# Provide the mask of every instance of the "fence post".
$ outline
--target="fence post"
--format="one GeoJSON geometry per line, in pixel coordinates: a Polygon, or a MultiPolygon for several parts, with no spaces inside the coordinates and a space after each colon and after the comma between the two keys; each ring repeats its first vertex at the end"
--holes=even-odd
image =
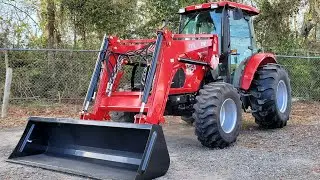
{"type": "Polygon", "coordinates": [[[58,92],[58,101],[60,105],[61,103],[61,95],[59,90],[58,92]]]}
{"type": "MultiPolygon", "coordinates": [[[[311,100],[313,97],[313,93],[312,89],[313,87],[312,82],[310,79],[310,84],[308,85],[311,91],[308,92],[308,97],[307,95],[308,100],[311,100]]],[[[307,66],[312,67],[311,60],[309,57],[310,57],[310,51],[307,51],[307,55],[308,59],[307,58],[308,64],[309,65],[307,66]]],[[[312,69],[311,67],[309,70],[309,72],[312,77],[312,71],[311,73],[312,69]]]]}
{"type": "Polygon", "coordinates": [[[8,53],[9,52],[5,51],[5,57],[6,73],[6,77],[4,90],[3,101],[2,107],[1,118],[5,118],[7,116],[7,112],[9,103],[9,99],[11,86],[12,78],[12,68],[9,67],[8,53]]]}

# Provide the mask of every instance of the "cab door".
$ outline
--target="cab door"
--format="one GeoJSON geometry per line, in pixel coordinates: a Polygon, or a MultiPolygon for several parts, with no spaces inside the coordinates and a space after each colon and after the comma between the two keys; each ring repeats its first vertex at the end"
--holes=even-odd
{"type": "Polygon", "coordinates": [[[233,53],[231,53],[231,66],[236,67],[243,61],[249,57],[253,54],[255,49],[254,46],[253,40],[253,36],[251,32],[251,17],[247,15],[244,15],[242,19],[234,20],[237,18],[233,18],[233,13],[230,13],[230,49],[231,49],[233,53]]]}
{"type": "Polygon", "coordinates": [[[236,87],[238,87],[239,83],[239,78],[242,71],[244,67],[245,60],[252,56],[256,51],[256,44],[254,40],[253,24],[251,16],[244,14],[241,18],[237,18],[233,17],[235,16],[234,10],[230,10],[229,12],[230,38],[230,49],[231,51],[230,56],[230,60],[229,64],[230,68],[231,83],[236,87]]]}

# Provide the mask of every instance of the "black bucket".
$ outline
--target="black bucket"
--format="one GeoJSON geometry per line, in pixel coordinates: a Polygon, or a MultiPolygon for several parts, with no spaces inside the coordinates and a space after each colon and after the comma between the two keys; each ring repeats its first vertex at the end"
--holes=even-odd
{"type": "Polygon", "coordinates": [[[162,176],[166,173],[169,167],[170,160],[165,140],[161,126],[157,125],[107,122],[67,119],[34,117],[30,117],[26,128],[18,144],[7,161],[11,162],[39,167],[46,169],[55,170],[97,179],[151,179],[162,176]]]}

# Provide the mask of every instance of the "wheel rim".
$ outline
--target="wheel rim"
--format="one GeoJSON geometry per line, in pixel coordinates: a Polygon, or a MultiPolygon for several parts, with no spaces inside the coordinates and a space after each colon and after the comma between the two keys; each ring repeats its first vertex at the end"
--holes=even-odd
{"type": "Polygon", "coordinates": [[[283,113],[286,111],[287,106],[288,102],[288,98],[287,87],[284,81],[282,80],[280,80],[277,87],[277,106],[280,112],[283,113]]]}
{"type": "Polygon", "coordinates": [[[220,124],[222,128],[222,129],[225,133],[229,133],[232,132],[235,127],[237,119],[237,107],[233,99],[227,98],[223,103],[220,110],[220,124]]]}

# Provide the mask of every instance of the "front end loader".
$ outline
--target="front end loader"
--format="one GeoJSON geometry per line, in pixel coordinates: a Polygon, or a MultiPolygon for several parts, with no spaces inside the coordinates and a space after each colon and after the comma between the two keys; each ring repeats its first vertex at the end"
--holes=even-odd
{"type": "Polygon", "coordinates": [[[242,110],[252,112],[257,124],[264,128],[283,128],[288,122],[291,109],[291,92],[290,83],[287,72],[277,62],[275,56],[271,53],[260,52],[256,47],[253,28],[253,16],[259,14],[258,10],[253,7],[228,1],[189,6],[179,10],[181,17],[179,32],[175,34],[165,28],[158,30],[156,39],[129,40],[122,40],[114,36],[105,36],[98,56],[79,120],[52,118],[30,117],[25,132],[8,161],[72,173],[93,178],[104,179],[151,179],[164,175],[169,168],[170,160],[164,136],[160,124],[165,122],[165,115],[181,116],[183,120],[194,124],[197,137],[202,145],[211,148],[223,148],[235,142],[240,132],[242,110]]]}

